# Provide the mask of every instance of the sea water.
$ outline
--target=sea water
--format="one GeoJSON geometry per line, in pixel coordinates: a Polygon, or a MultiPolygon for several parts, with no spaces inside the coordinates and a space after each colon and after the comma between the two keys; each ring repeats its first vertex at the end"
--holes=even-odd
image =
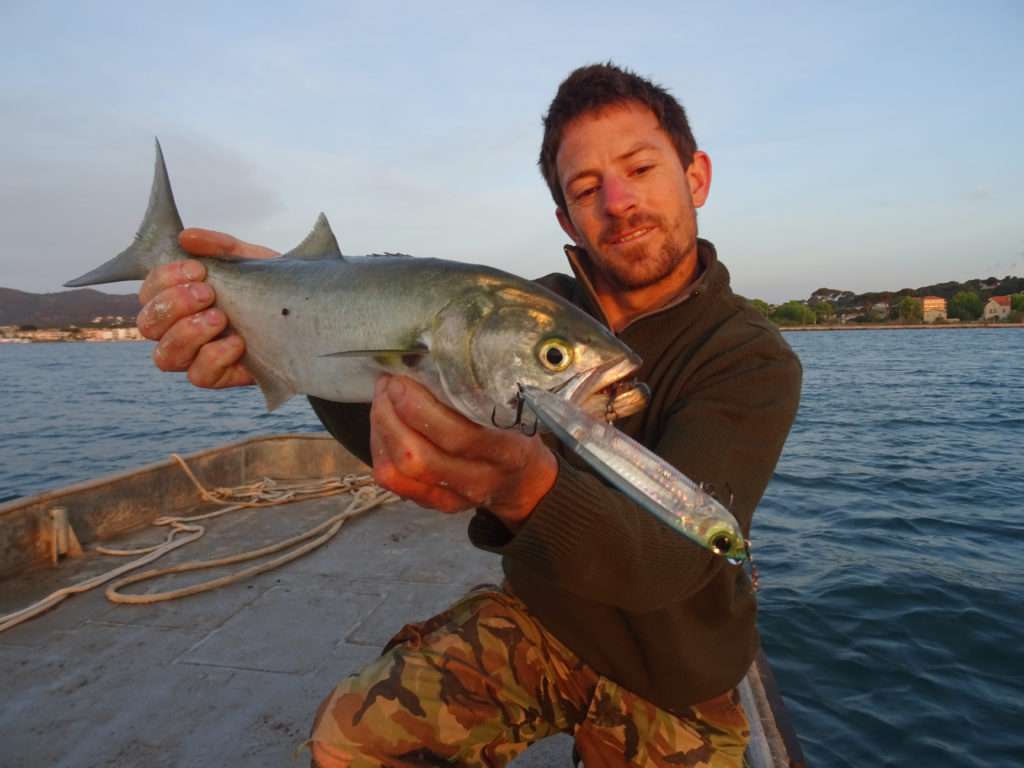
{"type": "MultiPolygon", "coordinates": [[[[811,766],[1024,766],[1024,465],[1024,332],[1016,328],[792,333],[785,336],[805,365],[800,411],[773,480],[755,516],[752,535],[761,584],[759,621],[763,642],[811,766]]],[[[213,392],[193,389],[182,374],[161,374],[149,363],[150,343],[0,345],[0,502],[253,435],[322,429],[302,397],[267,415],[257,389],[213,392]]]]}

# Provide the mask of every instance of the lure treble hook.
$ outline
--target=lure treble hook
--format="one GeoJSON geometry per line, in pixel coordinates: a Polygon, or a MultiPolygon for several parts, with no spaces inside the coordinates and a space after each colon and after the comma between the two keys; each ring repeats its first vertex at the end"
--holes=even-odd
{"type": "Polygon", "coordinates": [[[534,417],[532,430],[528,432],[523,423],[523,415],[525,402],[522,393],[521,385],[518,385],[519,388],[516,397],[516,409],[515,418],[511,424],[507,425],[500,424],[497,419],[497,406],[492,409],[491,421],[494,426],[500,429],[510,429],[518,426],[525,436],[531,437],[537,433],[538,429],[538,420],[534,417]]]}

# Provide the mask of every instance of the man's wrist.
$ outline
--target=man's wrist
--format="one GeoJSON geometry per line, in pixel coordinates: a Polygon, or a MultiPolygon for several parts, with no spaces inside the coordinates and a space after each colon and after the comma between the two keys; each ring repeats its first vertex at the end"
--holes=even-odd
{"type": "Polygon", "coordinates": [[[524,525],[536,508],[554,485],[558,475],[558,463],[553,453],[544,445],[538,441],[538,449],[536,457],[521,473],[521,480],[514,486],[513,497],[505,502],[494,502],[488,508],[512,533],[516,532],[524,525]]]}

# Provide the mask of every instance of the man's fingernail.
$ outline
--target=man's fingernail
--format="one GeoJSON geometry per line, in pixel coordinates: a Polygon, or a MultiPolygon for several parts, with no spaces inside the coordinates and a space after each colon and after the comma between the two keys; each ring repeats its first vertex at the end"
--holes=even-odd
{"type": "Polygon", "coordinates": [[[191,294],[197,301],[209,301],[213,296],[212,289],[204,283],[200,282],[191,284],[188,287],[191,294]]]}
{"type": "Polygon", "coordinates": [[[207,325],[214,326],[220,324],[220,319],[219,312],[213,309],[209,309],[202,313],[203,319],[207,325]]]}
{"type": "Polygon", "coordinates": [[[182,267],[182,273],[188,280],[197,281],[203,279],[205,270],[197,261],[185,261],[182,267]]]}

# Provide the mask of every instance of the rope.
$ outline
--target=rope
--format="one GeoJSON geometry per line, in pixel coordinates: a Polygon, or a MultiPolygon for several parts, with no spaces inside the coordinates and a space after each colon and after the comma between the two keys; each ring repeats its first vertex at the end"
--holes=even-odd
{"type": "Polygon", "coordinates": [[[107,599],[114,603],[131,604],[149,604],[183,597],[219,588],[284,565],[327,543],[349,519],[379,506],[399,500],[397,496],[376,486],[368,475],[351,475],[320,480],[282,482],[269,478],[232,488],[206,489],[179,455],[171,454],[193,483],[203,501],[223,505],[222,509],[187,517],[164,516],[156,519],[152,524],[171,528],[163,543],[156,546],[127,550],[119,550],[101,546],[93,548],[99,553],[117,556],[141,556],[137,559],[79,584],[63,588],[24,609],[0,617],[0,633],[52,608],[71,595],[91,590],[115,579],[105,592],[107,599]],[[276,543],[230,556],[204,561],[194,561],[117,578],[156,560],[169,552],[198,540],[205,534],[205,526],[194,524],[242,509],[281,505],[339,494],[351,493],[352,497],[346,509],[305,532],[276,543]],[[235,573],[174,590],[141,595],[124,594],[118,591],[128,585],[170,574],[213,568],[251,560],[270,555],[300,544],[297,549],[266,562],[235,573]]]}

